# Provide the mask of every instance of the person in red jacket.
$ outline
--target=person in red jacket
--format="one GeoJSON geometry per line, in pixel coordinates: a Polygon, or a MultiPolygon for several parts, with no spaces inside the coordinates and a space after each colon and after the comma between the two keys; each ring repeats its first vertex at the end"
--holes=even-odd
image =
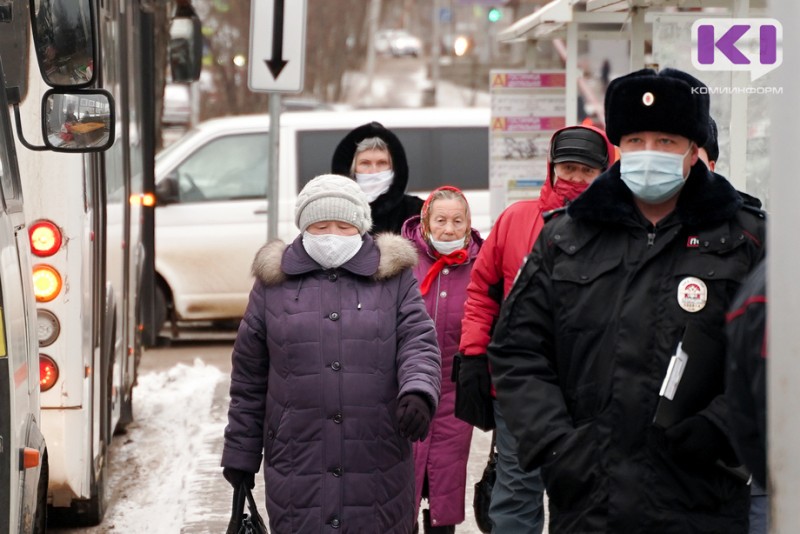
{"type": "Polygon", "coordinates": [[[484,243],[474,265],[467,293],[459,351],[458,389],[456,414],[465,421],[486,430],[495,426],[498,457],[496,482],[493,487],[489,515],[495,533],[523,532],[542,533],[544,517],[542,502],[543,487],[538,470],[526,473],[518,465],[515,440],[508,430],[495,402],[486,352],[503,298],[509,293],[523,260],[530,252],[545,222],[544,215],[565,206],[582,192],[613,162],[615,150],[601,129],[573,125],[557,131],[551,139],[547,176],[538,199],[516,202],[501,213],[484,243]]]}

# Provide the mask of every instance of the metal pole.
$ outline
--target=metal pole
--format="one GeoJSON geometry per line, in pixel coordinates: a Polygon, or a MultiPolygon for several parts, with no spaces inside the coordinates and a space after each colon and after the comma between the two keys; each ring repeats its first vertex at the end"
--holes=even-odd
{"type": "Polygon", "coordinates": [[[436,106],[436,96],[438,92],[440,77],[441,34],[441,23],[440,19],[441,11],[441,0],[434,0],[433,5],[432,37],[431,54],[431,72],[432,90],[433,92],[431,105],[436,106]]]}
{"type": "Polygon", "coordinates": [[[646,37],[645,14],[646,10],[635,7],[631,9],[630,27],[631,31],[630,52],[630,62],[629,67],[631,72],[641,69],[645,67],[645,41],[646,37]]]}
{"type": "Polygon", "coordinates": [[[578,78],[579,72],[577,63],[578,55],[578,23],[571,22],[567,24],[567,46],[565,90],[566,106],[566,125],[576,125],[578,116],[577,109],[578,87],[578,78]]]}
{"type": "Polygon", "coordinates": [[[267,202],[268,207],[267,214],[267,240],[271,241],[278,238],[279,204],[279,153],[280,131],[281,99],[281,93],[272,92],[269,98],[270,122],[269,131],[268,160],[269,168],[267,202]]]}
{"type": "Polygon", "coordinates": [[[372,0],[370,6],[368,25],[367,60],[366,59],[367,82],[367,89],[371,103],[372,98],[372,86],[374,77],[376,52],[374,45],[374,40],[379,21],[381,5],[381,0],[372,0]]]}
{"type": "Polygon", "coordinates": [[[800,224],[800,213],[797,209],[797,200],[800,196],[800,182],[795,178],[800,159],[797,148],[798,128],[795,111],[800,109],[800,56],[796,52],[800,44],[797,31],[792,31],[796,21],[800,20],[800,2],[772,1],[770,16],[783,24],[783,63],[775,72],[775,86],[783,88],[783,94],[771,95],[771,171],[769,183],[770,218],[768,228],[768,242],[772,244],[769,254],[768,279],[768,459],[768,474],[771,481],[770,494],[770,533],[795,533],[800,523],[800,453],[800,413],[798,409],[800,392],[800,333],[796,321],[800,315],[800,286],[797,282],[797,274],[800,270],[800,250],[795,245],[800,224]]]}
{"type": "MultiPolygon", "coordinates": [[[[745,93],[735,93],[731,94],[731,112],[729,129],[730,148],[728,152],[729,164],[728,179],[738,190],[747,191],[747,181],[746,170],[748,135],[748,100],[749,96],[745,93]]],[[[735,0],[732,14],[733,18],[747,18],[749,10],[749,0],[735,0]]],[[[744,87],[749,85],[749,73],[745,71],[733,71],[731,75],[731,87],[744,87]]]]}

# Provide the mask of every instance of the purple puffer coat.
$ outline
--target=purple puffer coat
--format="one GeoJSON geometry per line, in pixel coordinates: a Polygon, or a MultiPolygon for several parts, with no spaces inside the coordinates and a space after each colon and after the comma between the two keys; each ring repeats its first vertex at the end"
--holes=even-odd
{"type": "Polygon", "coordinates": [[[321,532],[410,534],[414,521],[414,487],[411,443],[398,434],[395,412],[399,396],[414,391],[425,395],[435,408],[438,402],[440,383],[440,357],[433,326],[410,268],[417,260],[412,246],[400,236],[384,235],[375,239],[367,235],[359,252],[341,268],[323,271],[306,253],[299,236],[289,247],[279,241],[268,244],[258,252],[252,269],[257,278],[234,346],[229,410],[221,466],[257,473],[264,457],[267,509],[271,531],[279,534],[321,532]]]}
{"type": "MultiPolygon", "coordinates": [[[[458,350],[461,333],[461,323],[472,266],[482,243],[479,233],[473,228],[468,249],[469,259],[467,263],[443,268],[424,298],[427,310],[434,321],[442,358],[442,381],[440,402],[428,436],[425,440],[414,444],[416,490],[416,507],[420,505],[423,481],[427,469],[431,522],[433,526],[458,524],[464,520],[467,465],[473,427],[454,417],[455,395],[455,385],[451,380],[453,357],[458,350]]],[[[413,273],[421,283],[435,261],[432,251],[420,233],[420,217],[416,216],[406,221],[401,234],[413,242],[418,250],[419,261],[413,273]]]]}

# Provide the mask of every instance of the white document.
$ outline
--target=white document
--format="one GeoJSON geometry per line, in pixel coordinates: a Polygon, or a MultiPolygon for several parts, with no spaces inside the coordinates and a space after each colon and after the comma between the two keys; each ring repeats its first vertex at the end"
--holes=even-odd
{"type": "Polygon", "coordinates": [[[669,400],[673,400],[675,394],[688,360],[688,354],[682,348],[682,343],[679,343],[676,350],[676,354],[672,356],[659,394],[669,400]]]}

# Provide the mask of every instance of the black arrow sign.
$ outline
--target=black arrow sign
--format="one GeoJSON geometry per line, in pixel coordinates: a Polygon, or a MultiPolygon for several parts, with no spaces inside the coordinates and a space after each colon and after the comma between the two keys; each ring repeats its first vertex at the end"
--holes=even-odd
{"type": "Polygon", "coordinates": [[[283,69],[288,63],[283,57],[283,40],[284,18],[284,0],[274,0],[273,17],[272,46],[272,58],[264,61],[272,74],[274,79],[277,79],[283,69]]]}

